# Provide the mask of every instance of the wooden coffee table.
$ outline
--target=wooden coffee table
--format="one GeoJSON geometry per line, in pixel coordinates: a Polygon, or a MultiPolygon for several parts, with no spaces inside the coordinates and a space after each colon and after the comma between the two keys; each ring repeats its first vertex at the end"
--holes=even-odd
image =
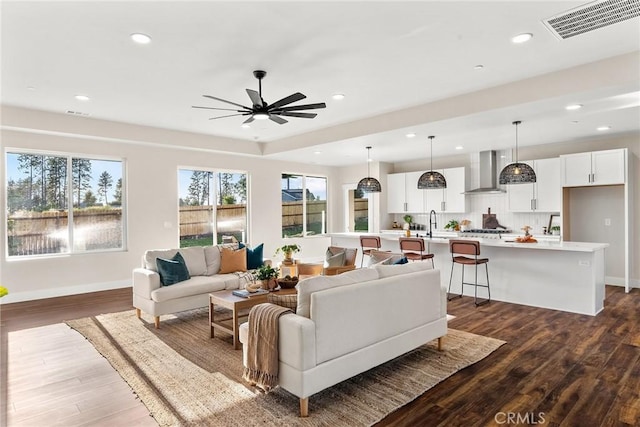
{"type": "MultiPolygon", "coordinates": [[[[251,296],[247,298],[239,297],[232,294],[232,290],[225,290],[209,294],[210,300],[209,311],[210,337],[213,338],[215,329],[231,334],[233,338],[234,349],[239,349],[239,329],[240,319],[246,318],[250,309],[255,306],[262,303],[266,303],[268,294],[263,294],[251,296]],[[216,305],[223,307],[231,311],[231,317],[215,318],[214,309],[216,305]]],[[[295,289],[282,289],[273,293],[275,294],[294,294],[298,291],[295,289]]]]}

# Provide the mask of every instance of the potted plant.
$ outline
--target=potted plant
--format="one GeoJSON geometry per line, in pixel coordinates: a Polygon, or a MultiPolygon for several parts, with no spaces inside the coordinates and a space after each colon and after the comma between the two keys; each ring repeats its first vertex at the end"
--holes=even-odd
{"type": "Polygon", "coordinates": [[[550,230],[552,235],[560,235],[560,226],[556,225],[554,226],[552,226],[550,230]]]}
{"type": "Polygon", "coordinates": [[[453,219],[452,218],[444,227],[444,229],[455,231],[460,231],[460,225],[458,221],[453,219]]]}
{"type": "Polygon", "coordinates": [[[287,244],[289,245],[284,245],[276,249],[275,255],[281,252],[284,254],[284,258],[283,263],[286,264],[291,264],[293,263],[293,259],[292,257],[293,253],[297,253],[301,250],[300,246],[297,244],[287,244]]]}
{"type": "Polygon", "coordinates": [[[280,270],[265,264],[258,268],[256,274],[256,279],[261,281],[263,289],[267,290],[271,290],[277,288],[277,281],[276,279],[280,270]]]}
{"type": "Polygon", "coordinates": [[[410,229],[410,225],[413,219],[411,215],[407,214],[403,216],[405,223],[403,227],[403,229],[408,230],[410,229]]]}

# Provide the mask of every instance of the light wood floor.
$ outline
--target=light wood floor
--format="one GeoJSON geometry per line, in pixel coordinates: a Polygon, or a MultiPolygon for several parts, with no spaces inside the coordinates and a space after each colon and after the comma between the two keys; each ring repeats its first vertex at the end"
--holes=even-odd
{"type": "MultiPolygon", "coordinates": [[[[411,403],[399,409],[380,422],[379,426],[455,426],[516,425],[496,422],[497,413],[544,414],[544,425],[579,426],[640,426],[640,290],[625,294],[621,288],[607,287],[606,311],[593,317],[498,302],[475,308],[470,297],[451,301],[448,312],[457,317],[449,323],[454,328],[502,339],[508,342],[487,358],[447,379],[411,403]]],[[[155,422],[128,387],[102,357],[81,336],[60,323],[64,320],[131,309],[131,289],[123,289],[98,293],[0,306],[2,389],[3,410],[0,425],[19,426],[156,426],[155,422]]]]}

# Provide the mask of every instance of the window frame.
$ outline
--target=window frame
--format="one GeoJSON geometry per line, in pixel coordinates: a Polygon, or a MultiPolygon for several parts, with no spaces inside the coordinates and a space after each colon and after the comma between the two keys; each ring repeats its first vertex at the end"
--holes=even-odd
{"type": "MultiPolygon", "coordinates": [[[[325,237],[329,234],[330,224],[329,214],[330,210],[330,187],[329,183],[330,179],[327,175],[308,173],[290,172],[282,171],[280,175],[280,181],[281,185],[280,194],[282,195],[282,185],[283,175],[287,175],[298,176],[302,178],[302,193],[304,196],[302,199],[303,203],[302,210],[303,219],[302,217],[302,236],[283,236],[282,211],[280,215],[281,221],[281,238],[306,238],[325,237]],[[326,199],[325,232],[323,233],[308,235],[307,224],[307,199],[306,195],[307,185],[307,178],[320,178],[325,180],[326,186],[325,190],[326,192],[326,199]]],[[[281,205],[281,212],[282,210],[282,197],[280,195],[281,205]]]]}
{"type": "Polygon", "coordinates": [[[128,221],[127,160],[123,157],[93,154],[86,154],[75,152],[70,152],[14,147],[5,147],[3,151],[3,172],[2,181],[4,190],[1,202],[4,208],[2,215],[4,231],[4,240],[3,244],[5,261],[12,262],[27,260],[77,256],[105,253],[128,252],[128,221]],[[26,255],[9,255],[8,204],[7,191],[8,181],[7,158],[8,154],[21,154],[57,157],[64,157],[67,161],[67,185],[70,190],[67,195],[67,225],[68,251],[59,253],[53,253],[26,255]],[[73,232],[74,225],[73,220],[73,176],[72,163],[75,158],[100,161],[113,161],[121,163],[122,170],[121,174],[122,182],[121,194],[122,246],[118,248],[113,248],[79,251],[74,249],[73,232]]]}

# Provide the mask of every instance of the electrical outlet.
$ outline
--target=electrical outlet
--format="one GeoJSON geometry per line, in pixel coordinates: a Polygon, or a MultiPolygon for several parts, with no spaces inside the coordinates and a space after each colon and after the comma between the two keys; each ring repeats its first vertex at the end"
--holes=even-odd
{"type": "Polygon", "coordinates": [[[604,225],[607,226],[611,226],[611,219],[609,218],[605,218],[604,221],[604,225]]]}

